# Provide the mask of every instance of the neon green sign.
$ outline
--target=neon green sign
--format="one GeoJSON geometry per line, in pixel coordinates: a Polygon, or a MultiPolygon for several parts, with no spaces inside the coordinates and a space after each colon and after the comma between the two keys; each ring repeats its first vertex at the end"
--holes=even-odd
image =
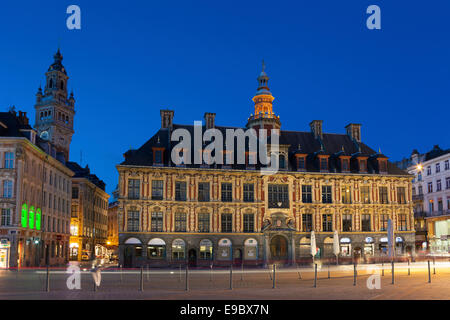
{"type": "Polygon", "coordinates": [[[22,227],[27,227],[27,215],[28,217],[27,205],[25,204],[22,205],[21,216],[21,223],[22,227]]]}
{"type": "Polygon", "coordinates": [[[35,218],[34,206],[31,206],[29,212],[29,228],[32,229],[34,228],[35,218]]]}
{"type": "Polygon", "coordinates": [[[36,215],[35,224],[36,230],[41,230],[41,210],[39,207],[36,211],[36,215]]]}

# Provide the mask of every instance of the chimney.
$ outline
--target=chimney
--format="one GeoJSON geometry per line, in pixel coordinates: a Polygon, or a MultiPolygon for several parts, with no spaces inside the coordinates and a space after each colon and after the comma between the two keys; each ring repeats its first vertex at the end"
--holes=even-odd
{"type": "Polygon", "coordinates": [[[160,110],[161,120],[161,128],[167,128],[172,129],[173,125],[173,121],[174,111],[172,110],[160,110]]]}
{"type": "Polygon", "coordinates": [[[346,128],[346,132],[348,136],[357,142],[361,142],[361,124],[357,124],[351,123],[344,128],[346,128]]]}
{"type": "Polygon", "coordinates": [[[310,124],[311,132],[315,135],[313,136],[317,139],[318,137],[322,138],[322,126],[323,120],[312,120],[310,124]]]}
{"type": "Polygon", "coordinates": [[[215,127],[215,113],[210,113],[206,112],[204,115],[205,122],[206,128],[206,129],[210,129],[215,127]]]}
{"type": "Polygon", "coordinates": [[[29,120],[27,116],[26,117],[26,112],[19,111],[19,122],[23,125],[27,125],[29,124],[29,120]]]}

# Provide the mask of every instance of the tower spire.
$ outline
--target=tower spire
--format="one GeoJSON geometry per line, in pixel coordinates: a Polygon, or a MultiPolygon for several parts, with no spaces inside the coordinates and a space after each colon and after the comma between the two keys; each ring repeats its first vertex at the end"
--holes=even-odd
{"type": "Polygon", "coordinates": [[[254,103],[255,113],[248,120],[247,126],[252,127],[256,125],[256,122],[258,122],[258,126],[264,126],[264,128],[280,128],[281,124],[280,125],[279,117],[274,114],[273,109],[273,100],[275,99],[270,91],[268,84],[269,78],[265,71],[266,67],[265,61],[262,59],[262,70],[257,79],[258,83],[257,91],[255,95],[252,99],[254,103]],[[264,124],[259,122],[264,119],[264,124]]]}

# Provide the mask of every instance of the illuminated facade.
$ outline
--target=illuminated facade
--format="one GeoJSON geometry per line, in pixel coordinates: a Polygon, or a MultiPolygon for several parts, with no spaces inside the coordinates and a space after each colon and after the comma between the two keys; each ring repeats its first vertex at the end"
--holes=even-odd
{"type": "Polygon", "coordinates": [[[439,255],[450,255],[450,243],[449,239],[450,231],[450,149],[442,149],[436,145],[431,150],[425,153],[421,154],[415,149],[410,158],[402,160],[399,165],[405,167],[410,174],[414,175],[412,191],[416,221],[416,248],[424,253],[429,253],[439,255]]]}
{"type": "MultiPolygon", "coordinates": [[[[361,125],[349,123],[344,134],[323,133],[321,120],[311,121],[309,132],[281,130],[278,155],[280,171],[273,175],[261,175],[261,164],[252,165],[247,160],[245,164],[187,164],[175,165],[171,160],[172,143],[170,137],[173,131],[181,128],[193,133],[193,126],[173,124],[173,110],[161,110],[161,128],[139,149],[126,151],[124,161],[117,166],[119,174],[119,193],[118,206],[120,263],[126,266],[179,264],[188,262],[193,265],[226,264],[233,263],[262,264],[274,261],[289,263],[310,261],[310,234],[313,229],[316,233],[318,254],[321,258],[332,257],[333,231],[339,232],[341,261],[355,257],[368,260],[387,253],[387,223],[390,218],[394,223],[396,242],[396,255],[414,254],[414,220],[411,196],[411,176],[388,161],[386,156],[371,149],[361,141],[361,125]]],[[[263,70],[258,79],[259,86],[254,99],[255,113],[250,116],[244,129],[252,128],[281,129],[280,118],[274,114],[272,107],[273,97],[269,90],[267,73],[263,70]]],[[[230,127],[216,126],[214,113],[206,113],[202,131],[214,128],[223,132],[230,127]]],[[[235,157],[236,151],[228,151],[235,157]]]]}
{"type": "Polygon", "coordinates": [[[25,113],[19,112],[18,117],[14,111],[0,113],[0,160],[1,166],[0,173],[1,195],[1,217],[0,234],[1,244],[0,263],[2,268],[54,265],[61,265],[67,262],[68,258],[71,178],[73,172],[55,158],[56,150],[50,143],[40,140],[36,133],[29,124],[25,113]]]}
{"type": "Polygon", "coordinates": [[[72,189],[71,218],[70,231],[71,235],[70,240],[70,260],[78,261],[91,259],[95,249],[95,256],[101,258],[106,254],[106,250],[108,221],[108,202],[109,196],[105,191],[105,183],[99,179],[96,175],[92,174],[87,166],[83,168],[74,162],[68,162],[67,166],[72,169],[75,174],[72,179],[72,189]]]}

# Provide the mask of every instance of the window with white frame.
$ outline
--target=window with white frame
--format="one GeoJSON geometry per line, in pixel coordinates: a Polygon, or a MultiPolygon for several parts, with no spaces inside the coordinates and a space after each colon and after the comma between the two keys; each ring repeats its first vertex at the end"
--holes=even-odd
{"type": "Polygon", "coordinates": [[[13,194],[12,189],[13,182],[10,180],[4,180],[3,183],[3,197],[6,198],[12,198],[13,194]]]}
{"type": "Polygon", "coordinates": [[[10,168],[8,169],[14,168],[14,153],[12,152],[5,152],[4,164],[4,168],[10,168]]]}

